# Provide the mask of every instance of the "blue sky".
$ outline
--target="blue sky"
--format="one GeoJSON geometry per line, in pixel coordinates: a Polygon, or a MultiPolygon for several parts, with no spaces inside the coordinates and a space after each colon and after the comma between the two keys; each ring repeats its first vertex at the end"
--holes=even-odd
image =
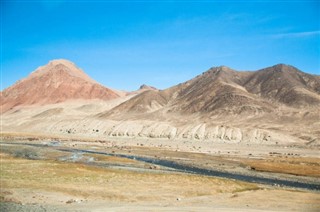
{"type": "Polygon", "coordinates": [[[1,90],[11,85],[18,80],[27,76],[35,69],[53,59],[65,58],[74,62],[95,80],[108,87],[124,90],[135,90],[142,84],[147,84],[163,89],[188,80],[214,66],[225,65],[237,70],[255,70],[281,63],[290,64],[305,72],[316,74],[320,74],[320,1],[174,1],[62,1],[1,1],[1,90]]]}

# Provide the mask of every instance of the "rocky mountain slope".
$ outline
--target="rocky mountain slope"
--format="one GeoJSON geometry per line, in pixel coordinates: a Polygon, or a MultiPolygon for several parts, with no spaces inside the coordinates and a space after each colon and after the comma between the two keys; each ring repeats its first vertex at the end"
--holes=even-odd
{"type": "Polygon", "coordinates": [[[92,79],[70,61],[64,60],[56,60],[50,61],[47,65],[40,67],[33,72],[26,78],[19,81],[17,83],[1,92],[1,104],[2,112],[5,112],[17,106],[39,104],[44,105],[46,104],[63,102],[68,100],[83,99],[94,99],[109,100],[117,98],[125,94],[124,93],[104,87],[92,79]]]}
{"type": "Polygon", "coordinates": [[[277,110],[281,106],[296,108],[319,108],[320,104],[320,76],[315,76],[304,73],[293,67],[287,65],[279,64],[268,68],[253,72],[239,72],[231,69],[225,66],[215,67],[188,81],[168,89],[159,91],[155,90],[142,93],[115,108],[100,115],[102,117],[106,117],[127,113],[153,113],[158,110],[162,112],[165,111],[170,113],[191,114],[197,113],[206,114],[220,114],[225,115],[230,114],[235,115],[248,114],[271,113],[277,110]]]}
{"type": "Polygon", "coordinates": [[[38,69],[28,77],[2,92],[1,105],[5,113],[1,115],[2,122],[1,127],[2,131],[27,132],[70,136],[91,137],[102,139],[116,137],[135,139],[140,138],[176,139],[189,140],[200,140],[237,143],[241,142],[274,144],[279,143],[295,143],[320,146],[320,76],[307,74],[291,66],[281,64],[256,71],[236,71],[225,66],[215,67],[190,80],[164,90],[159,90],[150,86],[142,85],[139,90],[132,92],[121,92],[106,88],[96,83],[70,62],[62,60],[58,60],[38,69]],[[81,102],[70,102],[69,99],[81,99],[81,102]]]}
{"type": "Polygon", "coordinates": [[[263,69],[251,74],[245,81],[243,85],[249,92],[267,99],[273,102],[279,102],[287,105],[293,107],[298,107],[319,106],[320,102],[320,76],[315,76],[304,73],[294,67],[281,64],[274,66],[269,68],[263,69]]]}

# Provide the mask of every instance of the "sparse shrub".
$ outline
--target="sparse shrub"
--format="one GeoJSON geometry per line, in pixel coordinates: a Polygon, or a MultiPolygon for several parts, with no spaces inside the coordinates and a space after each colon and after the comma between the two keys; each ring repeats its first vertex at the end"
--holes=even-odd
{"type": "Polygon", "coordinates": [[[13,153],[14,156],[17,157],[25,158],[30,159],[38,159],[39,156],[38,155],[35,151],[28,149],[20,149],[13,153]]]}

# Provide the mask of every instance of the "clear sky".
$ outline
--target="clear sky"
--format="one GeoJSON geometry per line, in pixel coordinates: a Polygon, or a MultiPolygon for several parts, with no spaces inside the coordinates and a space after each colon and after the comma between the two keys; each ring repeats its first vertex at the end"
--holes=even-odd
{"type": "Polygon", "coordinates": [[[320,1],[295,0],[287,1],[185,1],[94,1],[11,1],[1,0],[1,67],[2,81],[1,90],[11,85],[18,80],[27,76],[35,69],[53,59],[65,58],[74,62],[95,80],[108,87],[125,90],[135,90],[142,84],[147,84],[163,89],[188,80],[214,66],[225,65],[237,70],[255,70],[281,63],[290,64],[306,72],[320,75],[320,1]]]}

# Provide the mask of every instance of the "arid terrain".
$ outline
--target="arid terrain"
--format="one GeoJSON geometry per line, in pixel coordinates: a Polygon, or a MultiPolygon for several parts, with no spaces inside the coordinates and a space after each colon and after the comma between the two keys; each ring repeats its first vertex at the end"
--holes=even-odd
{"type": "MultiPolygon", "coordinates": [[[[224,210],[256,211],[260,210],[279,211],[316,211],[320,209],[319,201],[320,195],[318,190],[299,189],[274,185],[251,183],[232,179],[185,173],[180,170],[143,162],[138,160],[109,155],[102,153],[134,155],[166,160],[175,161],[180,164],[188,164],[194,167],[204,167],[209,170],[226,170],[231,173],[241,173],[248,176],[252,175],[269,176],[259,170],[266,170],[272,173],[269,177],[276,179],[284,179],[309,183],[320,186],[319,180],[320,166],[316,151],[303,151],[296,148],[292,157],[289,149],[276,149],[278,155],[271,155],[264,150],[250,156],[241,148],[234,153],[223,145],[214,147],[217,153],[209,154],[172,151],[166,148],[159,148],[130,144],[125,146],[116,142],[94,142],[76,141],[52,142],[52,139],[41,139],[36,141],[21,140],[14,142],[1,142],[1,168],[2,201],[17,204],[15,208],[22,204],[21,208],[31,207],[40,211],[48,210],[53,211],[75,210],[82,211],[101,211],[105,210],[118,211],[130,210],[139,211],[143,210],[168,211],[201,211],[224,210]],[[93,152],[77,152],[81,149],[93,152]]],[[[253,152],[258,147],[248,147],[247,151],[253,152]]],[[[176,145],[184,146],[181,142],[176,145]]]]}
{"type": "Polygon", "coordinates": [[[127,92],[104,87],[93,80],[71,62],[64,60],[55,60],[36,70],[27,77],[1,92],[1,198],[0,209],[11,211],[187,211],[320,211],[320,76],[307,74],[289,65],[280,64],[256,71],[236,71],[225,66],[215,67],[188,81],[164,90],[145,85],[135,91],[127,92]]]}

